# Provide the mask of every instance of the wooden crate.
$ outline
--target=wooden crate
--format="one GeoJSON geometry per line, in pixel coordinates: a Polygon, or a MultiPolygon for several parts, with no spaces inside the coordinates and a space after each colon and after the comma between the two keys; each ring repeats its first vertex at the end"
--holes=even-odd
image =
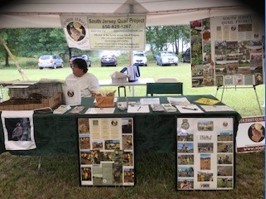
{"type": "Polygon", "coordinates": [[[40,99],[40,101],[36,101],[34,102],[26,99],[22,100],[14,100],[10,99],[1,103],[0,104],[0,110],[33,110],[42,108],[49,107],[53,109],[58,107],[58,106],[62,104],[62,93],[56,93],[55,95],[45,99],[40,99]]]}

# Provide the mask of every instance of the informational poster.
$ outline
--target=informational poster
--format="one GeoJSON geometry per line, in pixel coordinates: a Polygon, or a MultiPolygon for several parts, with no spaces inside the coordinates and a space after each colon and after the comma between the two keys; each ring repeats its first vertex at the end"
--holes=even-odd
{"type": "Polygon", "coordinates": [[[135,186],[134,153],[134,139],[133,118],[79,118],[78,121],[79,147],[79,158],[80,182],[81,186],[135,186]]]}
{"type": "Polygon", "coordinates": [[[177,118],[177,146],[176,150],[177,158],[177,190],[229,190],[234,188],[234,164],[235,166],[234,157],[235,152],[234,149],[234,137],[233,118],[177,118]]]}
{"type": "Polygon", "coordinates": [[[146,42],[146,16],[122,16],[114,17],[88,16],[88,23],[90,43],[90,49],[97,50],[97,49],[116,50],[144,50],[146,42]]]}
{"type": "Polygon", "coordinates": [[[192,87],[212,86],[221,86],[226,85],[230,86],[247,85],[257,85],[263,83],[264,43],[264,23],[258,18],[252,15],[234,15],[232,16],[226,16],[207,18],[190,22],[191,34],[191,53],[192,87]]]}
{"type": "Polygon", "coordinates": [[[236,139],[237,151],[238,152],[254,152],[263,151],[265,148],[265,117],[263,116],[259,116],[255,117],[246,117],[241,119],[239,125],[236,139]]]}
{"type": "Polygon", "coordinates": [[[87,21],[87,17],[85,16],[63,16],[65,15],[61,16],[61,24],[64,30],[65,36],[66,39],[69,47],[72,48],[77,48],[83,50],[89,50],[89,38],[87,21]]]}

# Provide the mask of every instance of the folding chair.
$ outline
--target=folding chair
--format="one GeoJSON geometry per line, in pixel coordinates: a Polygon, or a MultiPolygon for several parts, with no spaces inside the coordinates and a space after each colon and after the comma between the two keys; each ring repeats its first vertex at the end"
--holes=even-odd
{"type": "Polygon", "coordinates": [[[149,96],[153,96],[155,94],[174,94],[183,95],[183,83],[181,82],[159,82],[155,83],[147,83],[146,86],[146,96],[151,95],[149,96]]]}
{"type": "Polygon", "coordinates": [[[126,87],[124,86],[118,86],[118,97],[122,97],[120,95],[120,89],[122,89],[124,93],[125,98],[126,96],[126,87]]]}

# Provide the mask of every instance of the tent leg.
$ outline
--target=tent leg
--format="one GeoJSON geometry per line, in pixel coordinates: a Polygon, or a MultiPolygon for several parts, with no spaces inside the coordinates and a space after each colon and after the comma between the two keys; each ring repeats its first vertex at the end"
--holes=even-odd
{"type": "Polygon", "coordinates": [[[42,156],[39,156],[38,163],[38,173],[40,173],[41,166],[42,162],[42,156]]]}
{"type": "Polygon", "coordinates": [[[223,97],[225,86],[223,86],[221,98],[221,103],[223,99],[223,97]]]}
{"type": "Polygon", "coordinates": [[[256,90],[256,85],[253,85],[253,87],[256,97],[257,102],[260,110],[261,114],[263,114],[263,112],[260,105],[258,96],[256,90]]]}

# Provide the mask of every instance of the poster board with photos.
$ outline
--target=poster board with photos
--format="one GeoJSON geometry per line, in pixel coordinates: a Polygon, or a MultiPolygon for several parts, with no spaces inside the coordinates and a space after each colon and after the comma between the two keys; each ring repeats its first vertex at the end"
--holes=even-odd
{"type": "Polygon", "coordinates": [[[253,85],[263,84],[264,64],[264,22],[259,18],[253,15],[233,15],[231,16],[225,16],[208,18],[192,21],[190,22],[191,44],[191,59],[192,81],[192,87],[217,86],[230,86],[253,85]]]}
{"type": "Polygon", "coordinates": [[[84,118],[80,117],[78,120],[79,154],[80,186],[135,186],[134,153],[134,139],[133,118],[84,118]]]}
{"type": "Polygon", "coordinates": [[[233,189],[235,185],[234,181],[235,169],[235,152],[234,148],[235,144],[233,122],[233,118],[177,118],[177,146],[176,151],[177,165],[176,169],[177,173],[177,190],[229,190],[233,189]]]}

